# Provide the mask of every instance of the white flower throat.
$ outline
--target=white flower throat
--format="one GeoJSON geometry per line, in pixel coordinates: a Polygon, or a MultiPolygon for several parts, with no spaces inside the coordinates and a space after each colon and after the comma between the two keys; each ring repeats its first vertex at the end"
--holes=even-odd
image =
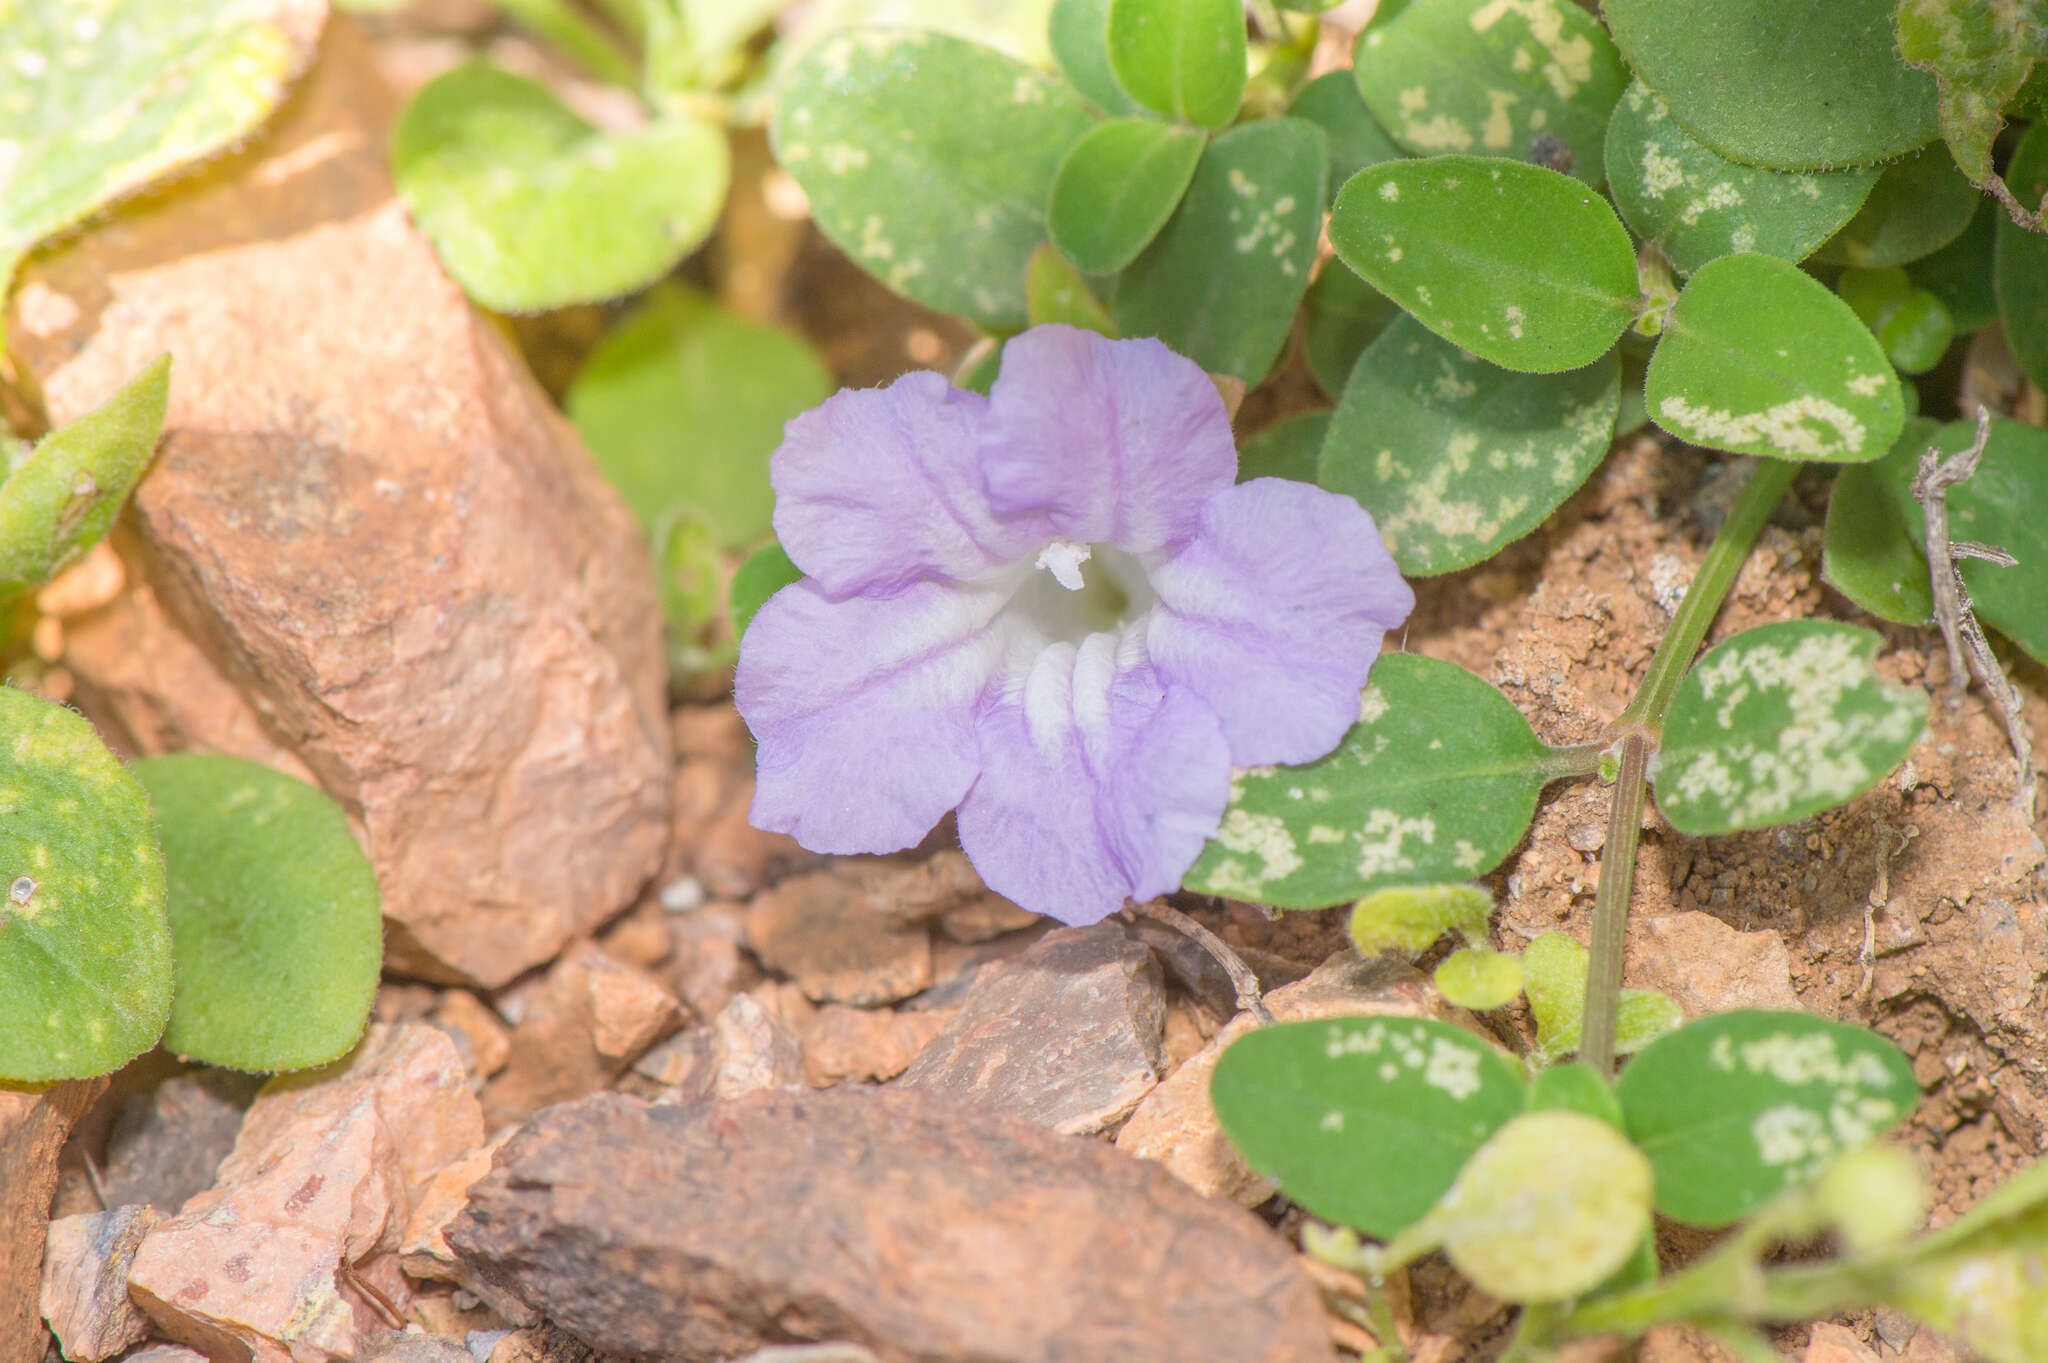
{"type": "Polygon", "coordinates": [[[1141,559],[1106,543],[1092,544],[1056,537],[1039,550],[1030,572],[1019,585],[1008,609],[1014,615],[1029,621],[1042,638],[1077,643],[1092,633],[1113,630],[1150,608],[1156,600],[1141,559]]]}

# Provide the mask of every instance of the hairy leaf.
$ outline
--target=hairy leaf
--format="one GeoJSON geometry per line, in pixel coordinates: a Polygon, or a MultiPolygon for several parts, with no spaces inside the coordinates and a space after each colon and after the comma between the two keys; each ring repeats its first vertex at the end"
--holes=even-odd
{"type": "Polygon", "coordinates": [[[1177,207],[1202,154],[1205,139],[1199,131],[1141,118],[1109,120],[1086,132],[1070,149],[1053,177],[1046,218],[1053,242],[1082,272],[1108,275],[1124,268],[1150,243],[1177,207]]]}
{"type": "MultiPolygon", "coordinates": [[[[2026,376],[2038,387],[2048,388],[2048,235],[2023,229],[2001,213],[1997,221],[1993,276],[1999,320],[2013,352],[2026,376]]],[[[2035,124],[2021,140],[2007,166],[2006,179],[2012,191],[2023,204],[2040,206],[2048,194],[2048,122],[2035,124]]]]}
{"type": "Polygon", "coordinates": [[[1335,69],[1305,83],[1288,108],[1288,115],[1316,124],[1328,137],[1330,156],[1328,191],[1330,198],[1357,171],[1369,165],[1400,158],[1405,154],[1378,124],[1361,99],[1355,79],[1349,71],[1335,69]]]}
{"type": "Polygon", "coordinates": [[[1110,0],[1107,19],[1107,57],[1118,84],[1138,103],[1155,112],[1214,130],[1227,126],[1235,116],[1245,87],[1247,38],[1244,13],[1239,0],[1110,0]]]}
{"type": "Polygon", "coordinates": [[[1896,11],[1898,49],[1906,62],[1929,71],[1937,83],[1939,126],[1954,162],[1973,185],[1983,186],[1992,178],[1992,144],[2003,123],[2005,109],[2020,90],[2037,60],[2048,57],[2048,13],[2038,0],[1901,0],[1896,11]]]}
{"type": "Polygon", "coordinates": [[[1939,147],[1923,148],[1886,166],[1857,214],[1817,252],[1823,261],[1867,269],[1883,268],[1915,261],[1952,242],[1968,224],[1981,198],[1957,170],[1953,160],[1939,147]]]}

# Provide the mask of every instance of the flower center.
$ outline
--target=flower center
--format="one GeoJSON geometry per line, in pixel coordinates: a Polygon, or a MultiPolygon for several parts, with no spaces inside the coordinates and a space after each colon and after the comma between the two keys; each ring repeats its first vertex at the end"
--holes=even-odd
{"type": "Polygon", "coordinates": [[[1036,556],[1034,570],[1023,581],[1010,602],[1009,613],[1029,623],[1042,640],[1078,643],[1092,633],[1109,631],[1151,606],[1155,598],[1139,559],[1108,544],[1092,544],[1054,538],[1036,556]]]}

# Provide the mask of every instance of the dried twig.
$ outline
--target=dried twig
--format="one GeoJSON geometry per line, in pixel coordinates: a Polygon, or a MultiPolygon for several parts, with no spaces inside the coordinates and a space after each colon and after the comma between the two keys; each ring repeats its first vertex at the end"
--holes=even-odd
{"type": "Polygon", "coordinates": [[[1957,560],[1971,557],[2010,567],[2017,561],[2004,549],[1971,541],[1950,541],[1945,491],[1973,476],[1990,437],[1991,412],[1979,406],[1976,433],[1970,446],[1944,461],[1933,447],[1922,452],[1910,491],[1924,512],[1926,549],[1935,622],[1944,639],[1950,666],[1949,704],[1959,706],[1969,673],[1974,673],[1998,709],[2019,766],[2018,798],[2029,824],[2034,816],[2036,789],[2030,739],[2026,729],[2020,696],[2005,675],[1975,618],[1957,560]]]}
{"type": "Polygon", "coordinates": [[[1264,1003],[1256,975],[1232,949],[1211,931],[1186,914],[1159,899],[1129,905],[1131,912],[1154,918],[1191,938],[1212,956],[1227,974],[1235,988],[1239,1007],[1252,1015],[1258,1026],[1272,1024],[1274,1018],[1264,1003]]]}
{"type": "Polygon", "coordinates": [[[109,1210],[111,1206],[103,1182],[101,1172],[91,1154],[81,1146],[80,1153],[88,1183],[102,1210],[109,1210]]]}
{"type": "Polygon", "coordinates": [[[383,1315],[393,1330],[403,1330],[406,1324],[405,1319],[388,1296],[374,1284],[361,1276],[352,1263],[345,1258],[338,1263],[341,1277],[383,1315]]]}

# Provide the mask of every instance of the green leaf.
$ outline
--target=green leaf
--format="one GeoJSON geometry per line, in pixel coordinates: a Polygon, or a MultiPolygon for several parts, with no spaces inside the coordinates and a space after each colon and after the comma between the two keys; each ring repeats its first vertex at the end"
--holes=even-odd
{"type": "Polygon", "coordinates": [[[1626,231],[1606,201],[1578,182],[1548,169],[1494,158],[1446,156],[1373,165],[1354,176],[1338,194],[1329,225],[1330,242],[1339,258],[1431,330],[1502,368],[1547,372],[1580,368],[1603,355],[1634,316],[1637,289],[1634,253],[1626,231]]]}
{"type": "Polygon", "coordinates": [[[1205,139],[1199,131],[1141,118],[1109,120],[1088,131],[1072,146],[1053,177],[1046,220],[1054,243],[1081,271],[1108,275],[1126,267],[1158,233],[1181,200],[1202,154],[1205,139]]]}
{"type": "Polygon", "coordinates": [[[1880,177],[1876,168],[1787,173],[1731,162],[1684,131],[1655,93],[1636,81],[1622,99],[1606,132],[1605,161],[1610,193],[1627,226],[1658,248],[1680,273],[1690,273],[1713,259],[1730,254],[1759,253],[1797,262],[1810,254],[1852,218],[1880,177]]]}
{"type": "Polygon", "coordinates": [[[701,514],[685,508],[670,514],[654,531],[657,589],[665,623],[668,667],[673,677],[690,678],[714,672],[732,664],[737,651],[737,636],[731,634],[720,536],[701,514]]]}
{"type": "Polygon", "coordinates": [[[1401,147],[1419,156],[1464,152],[1538,162],[1597,186],[1604,179],[1602,145],[1608,118],[1628,79],[1618,53],[1597,19],[1569,0],[1431,0],[1407,7],[1387,21],[1372,24],[1360,36],[1354,50],[1354,78],[1371,113],[1401,147]]]}
{"type": "Polygon", "coordinates": [[[27,1084],[112,1072],[155,1043],[170,1012],[172,988],[171,942],[165,910],[164,868],[144,791],[80,715],[11,687],[0,690],[0,846],[0,1078],[27,1084]]]}
{"type": "Polygon", "coordinates": [[[1224,1049],[1211,1080],[1210,1097],[1222,1128],[1253,1168],[1278,1179],[1285,1194],[1319,1217],[1386,1239],[1420,1219],[1452,1185],[1461,1167],[1492,1133],[1516,1115],[1523,1105],[1522,1085],[1512,1062],[1499,1050],[1456,1027],[1430,1019],[1342,1018],[1325,1021],[1277,1024],[1248,1032],[1224,1049]]]}
{"type": "Polygon", "coordinates": [[[1453,951],[1433,971],[1433,985],[1448,1003],[1475,1011],[1487,1011],[1505,1006],[1520,994],[1524,981],[1518,957],[1483,947],[1467,947],[1453,951]]]}
{"type": "Polygon", "coordinates": [[[738,568],[728,590],[729,607],[735,639],[742,638],[753,617],[768,600],[784,588],[800,580],[803,575],[777,543],[770,543],[755,551],[738,568]]]}
{"type": "Polygon", "coordinates": [[[800,57],[783,76],[770,129],[775,155],[808,195],[815,223],[835,244],[889,287],[928,307],[960,315],[991,329],[1015,329],[1024,322],[1024,279],[1030,253],[1045,237],[1044,208],[1055,171],[1071,144],[1095,122],[1072,88],[995,51],[941,33],[856,27],[825,38],[800,57]]]}
{"type": "Polygon", "coordinates": [[[300,1069],[326,1063],[348,1050],[361,1035],[376,988],[381,957],[381,924],[376,876],[351,835],[342,809],[319,789],[248,760],[223,755],[184,754],[141,761],[135,770],[154,808],[168,874],[168,909],[176,952],[176,996],[163,1044],[172,1051],[216,1065],[259,1071],[300,1069]]]}
{"type": "Polygon", "coordinates": [[[1289,334],[1296,308],[1308,284],[1320,230],[1328,156],[1320,129],[1292,118],[1272,118],[1244,125],[1215,138],[1203,153],[1180,207],[1148,249],[1119,277],[1111,307],[1120,331],[1127,336],[1156,336],[1213,374],[1229,374],[1255,384],[1272,368],[1289,334]]]}
{"type": "Polygon", "coordinates": [[[1618,362],[1611,351],[1584,368],[1559,374],[1518,373],[1488,364],[1403,317],[1388,328],[1357,363],[1340,400],[1317,469],[1323,487],[1354,496],[1369,512],[1404,576],[1434,575],[1478,563],[1540,524],[1579,487],[1607,453],[1619,404],[1618,362]]]}
{"type": "Polygon", "coordinates": [[[1214,130],[1227,126],[1236,116],[1246,81],[1247,42],[1244,11],[1239,0],[1110,0],[1107,22],[1107,57],[1120,87],[1146,109],[1214,130]]]}
{"type": "Polygon", "coordinates": [[[1414,957],[1429,948],[1447,931],[1454,931],[1467,942],[1485,943],[1494,899],[1482,886],[1467,883],[1391,886],[1362,897],[1354,906],[1347,923],[1352,942],[1362,954],[1373,955],[1393,949],[1414,957]]]}
{"type": "Polygon", "coordinates": [[[1625,1266],[1651,1229],[1652,1177],[1650,1162],[1607,1122],[1578,1112],[1555,1109],[1523,1113],[1502,1126],[1463,1166],[1451,1190],[1415,1231],[1414,1239],[1433,1241],[1475,1286],[1497,1299],[1516,1303],[1559,1301],[1589,1292],[1625,1266]]]}
{"type": "Polygon", "coordinates": [[[1401,309],[1348,268],[1326,265],[1318,274],[1303,300],[1304,354],[1317,385],[1334,400],[1342,394],[1360,354],[1401,314],[1401,309]]]}
{"type": "Polygon", "coordinates": [[[639,289],[667,272],[710,233],[722,205],[730,168],[724,132],[709,122],[683,117],[659,119],[634,132],[603,133],[572,112],[543,84],[478,61],[448,71],[421,89],[401,112],[392,137],[392,169],[401,197],[447,268],[474,300],[497,311],[527,312],[607,299],[639,289]]]}
{"type": "Polygon", "coordinates": [[[1993,264],[1998,220],[2005,216],[1996,204],[1980,201],[1967,227],[1955,240],[1933,253],[1911,263],[1908,273],[1916,284],[1932,292],[1945,305],[1959,333],[1971,333],[1982,328],[1997,318],[1997,303],[1993,280],[1993,264]]]}
{"type": "Polygon", "coordinates": [[[1112,116],[1135,113],[1139,107],[1117,82],[1110,65],[1107,43],[1110,0],[1053,0],[1049,20],[1049,42],[1061,75],[1088,101],[1112,116]]]}
{"type": "Polygon", "coordinates": [[[18,262],[35,244],[191,161],[215,154],[246,135],[266,118],[312,55],[324,8],[288,0],[117,0],[87,7],[70,0],[13,0],[0,20],[0,115],[8,145],[0,178],[0,296],[18,262]]]}
{"type": "Polygon", "coordinates": [[[1955,335],[1954,323],[1940,300],[1930,291],[1914,287],[1903,268],[1895,266],[1879,270],[1846,269],[1837,281],[1837,291],[1872,332],[1896,368],[1907,374],[1922,374],[1939,362],[1955,335]]]}
{"type": "Polygon", "coordinates": [[[772,505],[767,465],[788,420],[823,401],[834,389],[830,374],[805,339],[791,330],[742,319],[690,288],[666,282],[604,338],[588,359],[565,396],[565,411],[650,538],[659,521],[681,507],[701,512],[723,547],[743,547],[767,533],[772,505]]]}
{"type": "Polygon", "coordinates": [[[1646,377],[1646,402],[1653,421],[1680,438],[1708,447],[1791,460],[1847,463],[1877,459],[1889,448],[1904,422],[1904,404],[1897,376],[1882,349],[1846,303],[1791,263],[1760,255],[1736,255],[1714,260],[1694,273],[1668,315],[1646,377]]]}
{"type": "Polygon", "coordinates": [[[1528,1110],[1567,1110],[1597,1118],[1618,1131],[1624,1129],[1623,1114],[1610,1082],[1584,1063],[1573,1061],[1553,1065],[1538,1071],[1530,1083],[1527,1100],[1528,1110]]]}
{"type": "Polygon", "coordinates": [[[1753,1212],[1772,1198],[1815,1177],[1842,1154],[1869,1144],[1908,1115],[1920,1096],[1910,1064],[1895,1046],[1871,1031],[1799,1013],[1740,1011],[1696,1021],[1646,1048],[1622,1071],[1617,1088],[1630,1137],[1654,1167],[1657,1212],[1688,1225],[1723,1226],[1753,1212]]]}
{"type": "Polygon", "coordinates": [[[1301,413],[1273,424],[1244,442],[1240,450],[1237,481],[1241,482],[1260,477],[1281,477],[1309,483],[1315,482],[1316,462],[1329,426],[1331,413],[1326,410],[1301,413]]]}
{"type": "Polygon", "coordinates": [[[1885,166],[1859,211],[1817,252],[1821,261],[1866,269],[1878,269],[1915,261],[1954,241],[1967,226],[1982,197],[1962,176],[1943,149],[1929,146],[1885,166]]]}
{"type": "Polygon", "coordinates": [[[1027,267],[1026,288],[1027,321],[1030,326],[1058,323],[1079,327],[1115,339],[1118,332],[1106,309],[1090,290],[1086,281],[1050,243],[1035,248],[1027,267]]]}
{"type": "Polygon", "coordinates": [[[0,602],[41,585],[73,562],[103,538],[154,454],[166,413],[171,359],[167,354],[152,362],[104,403],[46,436],[0,486],[0,602]]]}
{"type": "Polygon", "coordinates": [[[2048,58],[2048,18],[2038,0],[1904,0],[1896,9],[1899,53],[1906,62],[1931,72],[1937,84],[1939,127],[1955,162],[1973,185],[1983,186],[1992,178],[1992,144],[2001,127],[2005,108],[2019,92],[2037,59],[2048,58]]]}
{"type": "Polygon", "coordinates": [[[1885,777],[1905,757],[1923,726],[1927,700],[1919,689],[1887,684],[1871,666],[1881,639],[1871,630],[1830,622],[1801,619],[1749,629],[1711,648],[1679,685],[1651,771],[1659,810],[1676,830],[1696,837],[1787,823],[1841,805],[1885,777]]]}
{"type": "Polygon", "coordinates": [[[1236,773],[1220,832],[1199,857],[1184,883],[1199,892],[1298,908],[1324,907],[1388,886],[1457,880],[1485,873],[1510,852],[1527,830],[1544,777],[1545,749],[1516,709],[1494,687],[1454,664],[1411,655],[1387,654],[1376,662],[1361,701],[1361,718],[1331,754],[1305,766],[1252,769],[1236,773]]]}
{"type": "MultiPolygon", "coordinates": [[[[1548,1064],[1576,1051],[1580,1044],[1589,966],[1587,949],[1560,931],[1537,936],[1522,953],[1525,992],[1536,1024],[1538,1046],[1533,1059],[1548,1064]]],[[[1623,989],[1617,1007],[1615,1054],[1627,1055],[1681,1024],[1684,1016],[1676,1003],[1654,990],[1623,989]]]]}
{"type": "Polygon", "coordinates": [[[1608,0],[1602,10],[1617,45],[1640,79],[1665,100],[1676,120],[1702,142],[1734,160],[1781,170],[1813,170],[1865,164],[1900,155],[1937,135],[1934,81],[1925,73],[1906,67],[1894,50],[1890,0],[1828,0],[1824,3],[1787,4],[1780,0],[1608,0]]]}
{"type": "Polygon", "coordinates": [[[1331,198],[1348,178],[1366,166],[1401,158],[1405,155],[1373,117],[1361,98],[1356,81],[1348,70],[1332,70],[1307,82],[1295,96],[1287,111],[1289,116],[1308,121],[1322,128],[1328,140],[1330,155],[1328,193],[1331,198]]]}
{"type": "MultiPolygon", "coordinates": [[[[2023,229],[2000,213],[1995,230],[1994,282],[1999,320],[2013,352],[2026,376],[2038,387],[2048,388],[2048,235],[2023,229]]],[[[2012,192],[2022,204],[2039,205],[2048,191],[2048,121],[2031,127],[2016,147],[2005,173],[2012,192]]]]}
{"type": "Polygon", "coordinates": [[[1862,609],[1891,622],[1911,625],[1932,623],[1932,608],[1928,568],[1919,546],[1920,532],[1907,518],[1904,499],[1897,492],[1911,482],[1920,452],[1927,449],[1938,426],[1930,419],[1909,418],[1891,452],[1879,461],[1846,467],[1837,475],[1831,491],[1825,524],[1822,573],[1825,580],[1862,609]]]}
{"type": "Polygon", "coordinates": [[[1934,1327],[1963,1340],[1971,1349],[1996,1363],[2033,1363],[2048,1353],[2048,1297],[2042,1286],[2048,1275],[2048,1160],[2037,1161],[2006,1180],[1957,1220],[1906,1247],[1890,1296],[1895,1303],[1934,1327]]]}

